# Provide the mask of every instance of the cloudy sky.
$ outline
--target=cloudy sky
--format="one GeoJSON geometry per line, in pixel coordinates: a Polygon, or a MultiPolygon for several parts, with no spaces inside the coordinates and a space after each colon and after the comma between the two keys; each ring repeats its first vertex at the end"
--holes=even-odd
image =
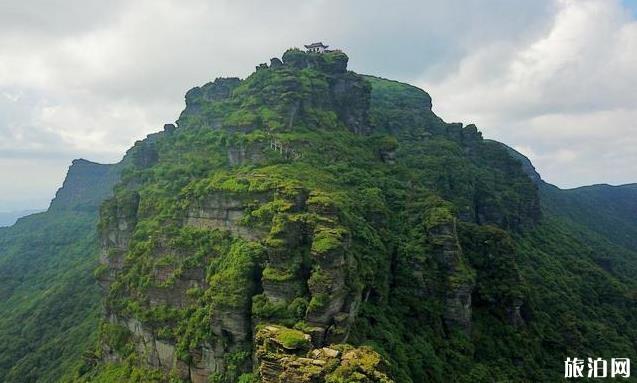
{"type": "Polygon", "coordinates": [[[503,141],[529,156],[546,180],[564,188],[596,183],[622,184],[637,181],[637,0],[478,0],[432,1],[414,0],[372,1],[312,0],[306,1],[178,0],[0,0],[0,211],[45,207],[62,181],[71,159],[80,157],[101,162],[116,162],[133,142],[175,120],[184,106],[183,96],[188,89],[223,75],[245,77],[259,63],[280,55],[287,48],[319,39],[348,53],[352,70],[409,82],[426,90],[433,96],[435,112],[446,120],[477,124],[486,137],[503,141]]]}

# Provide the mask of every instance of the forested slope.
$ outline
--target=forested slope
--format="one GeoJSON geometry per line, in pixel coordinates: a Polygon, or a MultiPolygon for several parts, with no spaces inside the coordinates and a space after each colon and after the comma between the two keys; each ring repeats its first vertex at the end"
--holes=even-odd
{"type": "Polygon", "coordinates": [[[96,226],[98,207],[102,200],[110,194],[119,174],[118,166],[101,165],[78,159],[70,168],[63,187],[59,190],[48,211],[22,218],[13,226],[0,229],[0,382],[53,382],[74,369],[82,360],[82,353],[94,344],[100,303],[100,293],[92,273],[97,264],[96,226]]]}
{"type": "Polygon", "coordinates": [[[407,84],[347,71],[348,57],[340,50],[316,55],[292,49],[244,79],[221,78],[186,92],[186,107],[177,122],[133,145],[120,165],[112,166],[76,161],[48,211],[24,218],[12,227],[0,229],[0,381],[155,382],[275,383],[560,381],[565,357],[637,357],[636,198],[634,185],[615,187],[601,185],[564,191],[542,181],[529,160],[498,142],[483,139],[476,126],[445,122],[431,111],[432,101],[426,92],[407,84]]]}
{"type": "MultiPolygon", "coordinates": [[[[549,196],[538,177],[529,177],[528,166],[499,143],[483,139],[476,126],[444,122],[431,111],[431,97],[421,90],[406,84],[347,71],[347,56],[339,51],[316,55],[289,49],[280,59],[261,65],[247,79],[221,78],[186,93],[186,107],[176,124],[138,144],[128,153],[132,159],[114,196],[102,206],[100,225],[102,264],[96,274],[106,290],[104,319],[95,357],[99,360],[80,381],[165,380],[231,382],[292,382],[553,381],[561,378],[565,357],[635,357],[636,313],[634,270],[637,258],[627,243],[554,208],[565,204],[549,201],[563,196],[559,190],[549,196]]],[[[631,218],[622,215],[621,222],[635,226],[631,218]]],[[[609,209],[599,209],[594,214],[611,215],[609,209]]]]}

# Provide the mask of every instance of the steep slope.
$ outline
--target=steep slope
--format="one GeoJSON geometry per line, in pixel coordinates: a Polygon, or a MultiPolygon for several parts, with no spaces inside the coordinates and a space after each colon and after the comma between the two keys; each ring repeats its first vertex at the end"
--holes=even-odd
{"type": "Polygon", "coordinates": [[[83,160],[75,160],[70,168],[63,187],[59,189],[48,211],[22,218],[12,227],[0,229],[0,381],[11,382],[54,382],[71,370],[81,359],[82,354],[95,340],[100,296],[92,272],[97,262],[95,227],[99,203],[110,194],[119,174],[117,166],[96,164],[83,160]]]}
{"type": "Polygon", "coordinates": [[[604,185],[594,185],[565,190],[560,190],[545,183],[542,188],[543,200],[546,208],[549,213],[562,216],[572,222],[581,225],[621,246],[637,251],[637,205],[637,184],[631,184],[618,186],[604,185]]]}
{"type": "MultiPolygon", "coordinates": [[[[307,382],[552,381],[560,378],[565,356],[635,357],[636,321],[634,281],[607,270],[597,260],[600,251],[612,251],[610,241],[597,240],[595,249],[576,229],[549,214],[543,217],[538,182],[526,176],[526,168],[501,144],[483,139],[476,126],[442,122],[431,110],[431,97],[421,90],[405,84],[347,71],[347,56],[339,51],[317,55],[289,49],[282,57],[261,65],[247,79],[221,78],[186,93],[186,107],[176,125],[137,143],[126,156],[130,161],[112,198],[103,204],[100,215],[101,264],[96,274],[105,291],[105,312],[95,355],[87,360],[77,381],[307,382]]],[[[634,265],[637,258],[627,249],[623,260],[634,265]]]]}
{"type": "Polygon", "coordinates": [[[523,170],[539,188],[542,208],[546,218],[559,223],[563,227],[567,227],[570,233],[591,249],[594,261],[606,271],[625,280],[629,284],[634,283],[637,272],[637,264],[635,260],[637,227],[637,185],[631,184],[618,186],[604,185],[594,185],[570,189],[561,189],[542,180],[528,158],[504,144],[500,144],[515,158],[521,162],[523,170]]]}
{"type": "Polygon", "coordinates": [[[632,250],[637,250],[637,184],[630,184],[615,186],[604,184],[585,186],[572,189],[561,189],[544,181],[538,173],[528,158],[511,148],[500,143],[513,157],[520,161],[523,169],[535,184],[539,186],[543,208],[547,214],[560,217],[573,225],[583,228],[616,244],[632,250]]]}
{"type": "Polygon", "coordinates": [[[41,210],[21,210],[23,211],[0,212],[0,227],[7,227],[13,225],[19,218],[24,217],[28,215],[36,213],[41,212],[41,210]]]}

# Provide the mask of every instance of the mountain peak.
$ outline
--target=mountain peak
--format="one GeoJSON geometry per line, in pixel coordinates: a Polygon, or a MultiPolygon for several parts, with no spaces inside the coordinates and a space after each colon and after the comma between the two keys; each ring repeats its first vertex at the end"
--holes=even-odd
{"type": "Polygon", "coordinates": [[[61,188],[57,191],[54,199],[52,200],[49,208],[54,210],[65,209],[96,209],[102,201],[112,193],[111,188],[119,177],[120,166],[109,164],[101,164],[83,159],[75,159],[69,168],[65,179],[61,188]]]}
{"type": "Polygon", "coordinates": [[[206,128],[246,133],[260,131],[272,134],[279,132],[298,130],[300,126],[309,122],[308,116],[321,114],[327,117],[327,113],[335,112],[340,122],[355,133],[366,134],[370,132],[368,113],[370,105],[371,85],[363,76],[347,70],[348,55],[340,51],[326,51],[322,53],[306,52],[296,48],[286,50],[281,59],[272,58],[269,65],[265,63],[258,65],[253,73],[244,80],[236,78],[219,78],[200,87],[196,87],[186,92],[186,107],[176,124],[181,128],[206,128]]]}

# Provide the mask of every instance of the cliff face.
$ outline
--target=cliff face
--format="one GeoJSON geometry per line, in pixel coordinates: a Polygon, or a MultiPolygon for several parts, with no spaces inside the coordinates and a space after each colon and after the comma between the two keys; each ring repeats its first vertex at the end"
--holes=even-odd
{"type": "MultiPolygon", "coordinates": [[[[275,179],[253,177],[254,187],[213,187],[203,192],[188,189],[187,205],[171,223],[182,232],[202,234],[212,232],[227,233],[225,253],[236,248],[250,258],[242,281],[245,285],[229,299],[218,292],[219,299],[206,302],[214,312],[209,319],[210,331],[214,338],[186,350],[190,364],[176,358],[175,342],[162,342],[165,357],[160,359],[153,328],[138,321],[132,322],[116,310],[109,313],[110,321],[122,325],[132,332],[149,365],[167,370],[176,369],[182,377],[197,381],[228,370],[227,356],[252,350],[254,327],[262,315],[266,320],[277,311],[288,317],[306,321],[308,331],[318,346],[345,338],[353,320],[361,293],[346,286],[346,266],[353,261],[346,254],[349,240],[346,229],[339,223],[338,208],[302,184],[280,184],[275,179]]],[[[308,55],[298,51],[287,51],[282,62],[274,60],[271,69],[261,65],[251,79],[243,84],[237,79],[220,79],[186,93],[186,107],[179,120],[180,130],[205,128],[217,131],[219,137],[234,133],[225,147],[224,167],[284,160],[300,160],[301,152],[288,143],[284,131],[294,132],[296,124],[307,124],[308,118],[324,117],[343,124],[354,134],[368,133],[369,83],[359,76],[346,71],[347,56],[339,52],[326,56],[308,55]],[[247,97],[240,97],[241,91],[259,99],[260,106],[247,97]]],[[[124,258],[140,214],[139,192],[132,191],[104,205],[102,213],[102,267],[99,279],[107,290],[125,266],[124,258]]],[[[171,264],[153,267],[151,284],[144,291],[147,308],[184,309],[202,302],[187,297],[187,291],[211,289],[210,280],[218,276],[222,284],[223,270],[205,279],[204,267],[213,255],[191,269],[183,269],[171,264]]],[[[154,165],[158,143],[141,142],[130,154],[138,169],[145,169],[154,165]]],[[[168,238],[153,244],[150,253],[152,258],[188,257],[182,249],[167,247],[168,238]]],[[[249,371],[251,362],[245,355],[233,369],[249,371]]]]}
{"type": "MultiPolygon", "coordinates": [[[[101,264],[96,274],[105,291],[105,317],[101,327],[98,374],[126,364],[160,380],[171,378],[195,382],[340,382],[441,381],[485,376],[480,351],[497,349],[513,361],[513,346],[504,351],[483,339],[500,339],[502,344],[521,345],[522,339],[540,342],[541,337],[526,326],[532,312],[528,290],[518,264],[519,241],[541,224],[538,187],[502,145],[484,140],[475,126],[444,122],[431,111],[431,99],[425,92],[404,84],[347,71],[347,56],[340,51],[314,55],[291,49],[279,59],[260,65],[247,79],[219,79],[186,93],[186,107],[176,125],[135,144],[126,157],[131,159],[114,196],[102,205],[100,222],[101,264]],[[459,369],[466,362],[477,370],[459,369]]],[[[511,378],[520,370],[512,361],[509,371],[497,376],[511,378]]]]}
{"type": "MultiPolygon", "coordinates": [[[[463,190],[450,179],[440,183],[410,164],[429,150],[444,144],[463,162],[479,169],[484,142],[474,126],[445,123],[432,114],[429,96],[413,87],[409,105],[399,95],[404,85],[347,72],[347,56],[340,52],[318,55],[291,50],[269,67],[262,64],[248,80],[220,79],[186,93],[186,107],[175,130],[169,129],[135,145],[128,155],[133,165],[127,172],[116,196],[103,205],[100,225],[102,252],[98,277],[107,294],[105,330],[114,327],[126,333],[132,348],[121,350],[104,335],[102,359],[121,362],[133,353],[145,365],[196,383],[217,376],[229,382],[256,372],[264,381],[319,381],[335,371],[336,362],[329,369],[289,380],[294,366],[317,366],[326,361],[303,359],[327,346],[347,342],[364,300],[389,298],[393,287],[386,273],[396,264],[407,262],[412,279],[423,280],[413,288],[414,295],[442,302],[440,315],[446,327],[468,334],[471,329],[471,298],[476,281],[459,242],[454,207],[440,198],[430,197],[423,211],[408,211],[404,192],[429,195],[427,184],[470,205],[457,216],[465,222],[498,224],[516,230],[537,220],[537,196],[529,182],[530,195],[518,196],[516,218],[511,220],[501,205],[509,201],[491,202],[488,188],[499,183],[489,179],[463,190]],[[411,261],[394,258],[391,249],[398,245],[392,235],[414,236],[391,216],[394,209],[417,217],[424,213],[421,239],[426,245],[416,253],[405,254],[411,261]],[[268,334],[274,324],[293,327],[308,340],[307,347],[293,352],[289,364],[276,362],[286,347],[270,355],[268,334]],[[374,181],[374,171],[401,184],[396,190],[383,190],[388,186],[374,181]]],[[[504,163],[491,164],[496,171],[524,174],[500,154],[504,163]]]]}
{"type": "Polygon", "coordinates": [[[216,379],[229,382],[258,376],[265,382],[314,382],[359,371],[369,381],[390,382],[381,357],[372,350],[340,345],[350,339],[353,330],[363,338],[358,321],[363,303],[389,302],[395,291],[407,290],[426,301],[439,302],[439,323],[449,331],[471,332],[471,301],[477,278],[463,252],[457,229],[458,218],[468,225],[491,223],[516,231],[533,225],[538,218],[537,192],[514,161],[483,141],[475,127],[444,123],[432,113],[429,95],[406,85],[347,72],[347,56],[340,51],[321,55],[291,50],[268,65],[262,64],[247,80],[219,79],[186,93],[186,107],[175,130],[173,126],[137,144],[127,155],[132,161],[115,196],[101,207],[101,265],[96,275],[106,292],[106,314],[102,332],[101,359],[108,362],[131,360],[196,383],[216,379]],[[454,159],[453,172],[442,180],[429,174],[448,164],[438,162],[442,150],[454,159]],[[494,198],[499,188],[511,189],[506,176],[521,183],[511,191],[512,199],[494,198]],[[356,365],[359,352],[377,362],[364,366],[356,365]],[[287,345],[273,333],[297,338],[301,344],[287,345]],[[416,223],[411,228],[395,218],[402,215],[416,223]],[[488,152],[496,152],[501,158],[484,158],[488,152]],[[468,166],[470,181],[460,178],[468,166]],[[459,211],[445,197],[459,201],[459,211]],[[391,276],[390,269],[409,269],[391,276]],[[404,242],[414,241],[414,248],[404,247],[404,242]]]}
{"type": "Polygon", "coordinates": [[[51,202],[49,209],[54,210],[71,209],[91,211],[96,211],[101,203],[112,194],[112,186],[116,183],[119,178],[119,167],[115,165],[104,164],[100,164],[81,159],[77,159],[72,162],[62,186],[57,192],[55,197],[51,202]]]}

